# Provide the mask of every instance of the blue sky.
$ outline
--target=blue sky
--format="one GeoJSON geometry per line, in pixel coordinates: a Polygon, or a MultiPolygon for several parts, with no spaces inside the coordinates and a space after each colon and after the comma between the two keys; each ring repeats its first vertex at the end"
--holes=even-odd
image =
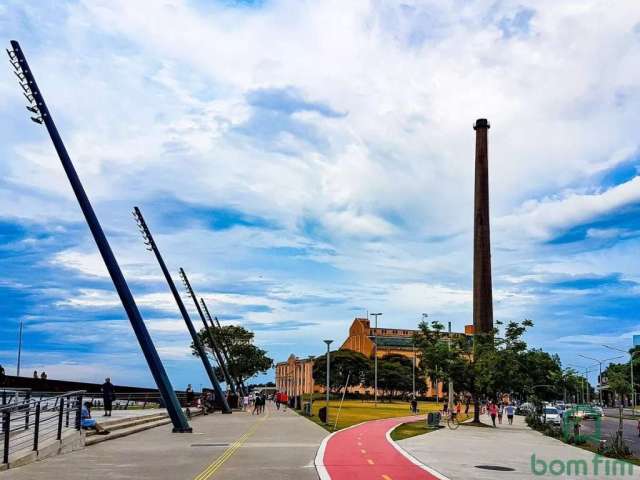
{"type": "MultiPolygon", "coordinates": [[[[173,273],[184,266],[194,286],[224,323],[239,323],[256,331],[256,341],[276,359],[321,353],[325,336],[342,343],[354,316],[381,310],[382,326],[412,328],[423,312],[460,330],[471,321],[474,119],[490,119],[490,167],[495,317],[501,321],[532,319],[536,326],[528,335],[529,344],[559,354],[564,363],[587,365],[577,354],[610,357],[603,344],[625,349],[639,330],[640,154],[636,132],[640,114],[640,4],[631,0],[609,5],[596,1],[495,1],[211,2],[171,0],[163,2],[87,1],[59,2],[0,2],[0,30],[5,41],[20,40],[175,386],[206,383],[201,365],[188,353],[188,336],[153,257],[145,250],[129,211],[139,205],[173,273]]],[[[9,64],[0,73],[0,234],[0,361],[11,374],[15,367],[18,325],[24,321],[23,371],[46,370],[52,378],[99,380],[108,374],[121,384],[152,385],[150,375],[45,130],[30,122],[9,64]]]]}

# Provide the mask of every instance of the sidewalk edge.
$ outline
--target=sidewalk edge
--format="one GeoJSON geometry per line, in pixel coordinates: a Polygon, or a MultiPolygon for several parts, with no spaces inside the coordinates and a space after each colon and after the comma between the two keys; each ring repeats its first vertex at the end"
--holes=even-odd
{"type": "Polygon", "coordinates": [[[387,442],[391,444],[396,450],[411,462],[415,465],[433,475],[437,478],[441,480],[451,480],[441,473],[434,469],[428,466],[421,462],[410,454],[405,450],[398,445],[394,440],[392,440],[390,435],[393,430],[403,424],[398,424],[387,431],[385,435],[387,442]]]}

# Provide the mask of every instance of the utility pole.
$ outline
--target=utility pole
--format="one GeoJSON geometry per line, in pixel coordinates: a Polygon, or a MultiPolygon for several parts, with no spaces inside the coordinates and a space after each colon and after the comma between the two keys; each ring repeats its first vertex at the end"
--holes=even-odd
{"type": "Polygon", "coordinates": [[[206,372],[210,379],[213,388],[217,396],[222,399],[223,411],[226,413],[231,413],[226,397],[223,393],[202,343],[199,338],[184,304],[156,244],[143,216],[138,207],[134,207],[133,215],[142,234],[147,249],[153,252],[161,269],[187,327],[197,352],[204,366],[206,372]]]}
{"type": "Polygon", "coordinates": [[[235,394],[235,389],[234,384],[228,372],[217,343],[213,335],[213,328],[210,328],[207,321],[189,281],[183,268],[179,268],[179,274],[183,282],[189,296],[190,296],[194,303],[207,333],[213,351],[227,384],[231,391],[231,392],[235,394]]]}
{"type": "Polygon", "coordinates": [[[21,318],[19,326],[19,340],[18,345],[17,366],[17,376],[20,376],[21,358],[22,341],[23,333],[23,321],[21,318]]]}
{"type": "Polygon", "coordinates": [[[378,395],[378,348],[377,350],[378,340],[377,336],[378,330],[378,317],[382,315],[382,313],[370,313],[370,315],[375,317],[375,324],[374,337],[375,341],[374,348],[374,406],[377,407],[378,395]]]}
{"type": "Polygon", "coordinates": [[[182,409],[133,297],[109,244],[59,133],[21,48],[17,41],[11,41],[12,50],[8,50],[10,61],[15,70],[25,97],[30,104],[27,108],[34,116],[30,120],[45,125],[69,181],[110,276],[128,317],[171,419],[174,432],[192,432],[182,409]]]}

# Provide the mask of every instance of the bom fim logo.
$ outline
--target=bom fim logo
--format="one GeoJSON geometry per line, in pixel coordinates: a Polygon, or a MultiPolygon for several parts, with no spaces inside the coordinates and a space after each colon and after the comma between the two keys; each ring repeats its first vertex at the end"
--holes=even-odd
{"type": "MultiPolygon", "coordinates": [[[[547,460],[538,458],[532,453],[531,460],[531,472],[538,477],[543,475],[568,477],[603,476],[608,477],[633,476],[633,464],[621,460],[611,459],[595,454],[591,460],[579,459],[555,459],[547,460]]],[[[562,436],[567,443],[578,444],[589,443],[599,445],[601,438],[601,418],[598,412],[589,405],[579,405],[564,411],[562,419],[562,436]],[[592,420],[593,427],[586,432],[583,430],[584,420],[592,420]]]]}

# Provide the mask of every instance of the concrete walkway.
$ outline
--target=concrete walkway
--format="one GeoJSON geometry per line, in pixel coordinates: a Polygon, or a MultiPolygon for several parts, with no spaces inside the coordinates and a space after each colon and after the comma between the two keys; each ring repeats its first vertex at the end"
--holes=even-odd
{"type": "MultiPolygon", "coordinates": [[[[427,434],[399,441],[399,445],[420,462],[427,465],[450,480],[465,479],[498,480],[554,478],[563,479],[577,478],[586,479],[640,478],[640,467],[633,466],[631,476],[627,465],[623,477],[621,473],[622,465],[616,464],[614,469],[613,460],[600,457],[601,463],[594,463],[595,454],[585,450],[565,444],[555,439],[543,435],[527,427],[522,416],[516,416],[512,426],[506,425],[506,420],[497,428],[486,428],[463,425],[456,430],[446,428],[427,434]],[[502,471],[478,468],[478,466],[493,466],[510,469],[502,471]],[[576,475],[577,466],[582,474],[586,467],[586,474],[576,475]]],[[[484,416],[483,421],[489,423],[488,417],[484,416]]]]}
{"type": "Polygon", "coordinates": [[[194,434],[172,434],[170,425],[160,427],[90,447],[83,450],[52,458],[0,473],[0,480],[26,480],[36,478],[52,478],[69,480],[104,479],[136,479],[173,480],[188,479],[207,480],[213,478],[233,480],[256,478],[263,480],[290,479],[317,479],[313,461],[320,443],[327,434],[325,430],[295,413],[278,411],[268,405],[266,414],[258,416],[243,412],[235,412],[230,415],[217,414],[194,418],[192,422],[194,434]]]}

